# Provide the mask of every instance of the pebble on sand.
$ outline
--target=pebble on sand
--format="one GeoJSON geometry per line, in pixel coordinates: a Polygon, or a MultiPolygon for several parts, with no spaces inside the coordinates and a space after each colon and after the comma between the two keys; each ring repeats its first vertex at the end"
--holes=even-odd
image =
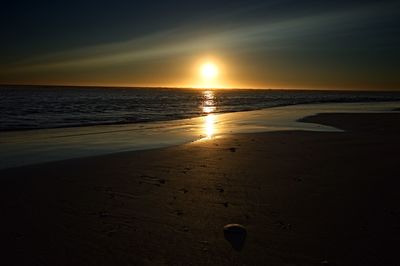
{"type": "Polygon", "coordinates": [[[230,242],[230,243],[234,250],[241,251],[244,246],[245,240],[247,235],[247,231],[245,227],[239,224],[228,224],[224,226],[224,236],[227,241],[230,242]]]}

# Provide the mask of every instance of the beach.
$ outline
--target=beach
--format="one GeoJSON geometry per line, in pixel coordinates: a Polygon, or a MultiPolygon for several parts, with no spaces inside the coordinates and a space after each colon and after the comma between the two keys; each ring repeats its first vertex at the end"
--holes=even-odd
{"type": "Polygon", "coordinates": [[[399,250],[400,230],[400,64],[400,1],[319,1],[313,0],[157,1],[23,1],[2,1],[0,56],[0,266],[343,266],[400,266],[399,250]]]}
{"type": "Polygon", "coordinates": [[[398,265],[397,243],[400,236],[399,181],[398,177],[400,112],[382,113],[324,113],[303,118],[300,122],[323,125],[340,129],[335,132],[292,130],[225,135],[168,147],[79,158],[4,169],[0,171],[2,265],[9,265],[398,265]],[[241,250],[235,250],[224,237],[223,226],[233,223],[241,224],[246,228],[247,234],[241,250]]]}

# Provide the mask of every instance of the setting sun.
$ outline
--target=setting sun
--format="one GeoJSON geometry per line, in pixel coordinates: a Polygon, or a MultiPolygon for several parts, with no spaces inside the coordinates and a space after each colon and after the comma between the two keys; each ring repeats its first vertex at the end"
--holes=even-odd
{"type": "Polygon", "coordinates": [[[216,77],[218,74],[218,69],[216,65],[212,63],[206,63],[201,66],[201,74],[204,78],[208,79],[212,79],[216,77]]]}

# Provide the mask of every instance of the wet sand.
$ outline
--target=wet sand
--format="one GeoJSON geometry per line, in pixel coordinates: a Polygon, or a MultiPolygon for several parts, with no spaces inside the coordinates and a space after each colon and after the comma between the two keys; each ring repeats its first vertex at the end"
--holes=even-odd
{"type": "Polygon", "coordinates": [[[400,113],[345,114],[345,113],[315,115],[302,120],[306,122],[318,123],[342,129],[346,132],[322,132],[288,131],[233,135],[166,148],[144,151],[137,151],[34,165],[0,171],[1,245],[3,265],[398,265],[398,241],[400,237],[399,149],[400,145],[400,113]],[[246,227],[247,233],[243,248],[236,251],[224,237],[223,226],[230,223],[239,223],[246,227]]]}

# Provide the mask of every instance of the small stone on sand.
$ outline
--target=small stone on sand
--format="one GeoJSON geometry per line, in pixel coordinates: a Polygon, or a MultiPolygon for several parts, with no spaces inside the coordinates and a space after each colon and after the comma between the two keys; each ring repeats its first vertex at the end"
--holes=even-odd
{"type": "Polygon", "coordinates": [[[247,234],[247,232],[244,226],[239,224],[228,224],[224,226],[224,235],[225,239],[229,242],[235,250],[239,251],[243,248],[244,244],[247,234]]]}

